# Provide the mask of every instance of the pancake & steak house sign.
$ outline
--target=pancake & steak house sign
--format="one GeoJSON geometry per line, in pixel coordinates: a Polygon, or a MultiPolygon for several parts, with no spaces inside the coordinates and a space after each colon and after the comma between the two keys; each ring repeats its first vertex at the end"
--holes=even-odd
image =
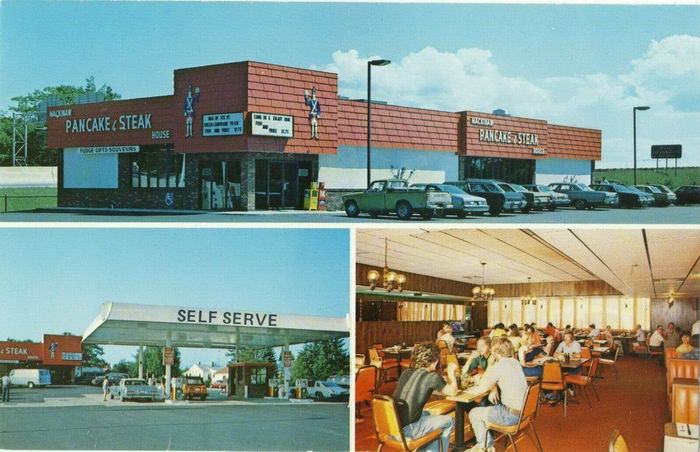
{"type": "Polygon", "coordinates": [[[65,133],[84,133],[103,132],[122,131],[146,129],[151,129],[151,114],[132,114],[130,115],[122,115],[116,118],[112,118],[108,116],[73,119],[65,119],[65,133]]]}
{"type": "MultiPolygon", "coordinates": [[[[523,132],[517,132],[495,129],[489,129],[479,128],[479,141],[483,142],[505,144],[529,146],[539,146],[539,134],[523,132]]],[[[476,126],[494,127],[494,119],[477,117],[470,117],[470,124],[476,126]]]]}

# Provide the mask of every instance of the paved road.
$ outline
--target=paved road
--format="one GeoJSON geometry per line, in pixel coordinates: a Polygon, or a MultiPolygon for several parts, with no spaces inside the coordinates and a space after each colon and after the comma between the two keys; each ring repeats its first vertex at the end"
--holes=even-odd
{"type": "MultiPolygon", "coordinates": [[[[391,216],[373,219],[365,215],[355,218],[349,218],[342,212],[326,212],[320,213],[298,212],[223,213],[179,214],[138,214],[106,215],[93,212],[87,213],[54,213],[18,212],[16,213],[0,213],[0,222],[179,222],[202,223],[333,223],[366,224],[391,223],[407,224],[391,216]]],[[[651,207],[639,209],[598,209],[594,211],[578,211],[572,208],[565,208],[552,212],[533,212],[529,214],[503,214],[499,217],[483,216],[470,216],[463,220],[459,220],[453,217],[428,221],[415,217],[411,222],[418,224],[446,223],[471,225],[520,223],[531,224],[553,223],[562,224],[700,224],[700,206],[673,206],[662,208],[651,207]]]]}
{"type": "MultiPolygon", "coordinates": [[[[22,408],[5,406],[0,409],[0,449],[16,449],[151,450],[347,450],[349,446],[349,410],[346,404],[245,405],[209,405],[201,403],[176,406],[157,403],[110,402],[101,406],[43,407],[22,408]]],[[[28,396],[38,402],[37,398],[51,396],[46,390],[42,396],[28,396]]],[[[14,400],[25,399],[19,389],[14,400]]],[[[65,391],[55,396],[68,396],[65,391]]]]}

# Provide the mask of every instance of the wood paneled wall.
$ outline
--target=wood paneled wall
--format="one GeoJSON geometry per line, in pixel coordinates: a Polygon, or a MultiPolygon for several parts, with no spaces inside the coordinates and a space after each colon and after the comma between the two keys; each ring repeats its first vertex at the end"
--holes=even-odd
{"type": "Polygon", "coordinates": [[[381,343],[386,347],[391,346],[405,342],[408,346],[419,342],[434,341],[438,332],[442,326],[443,322],[437,321],[413,321],[409,322],[387,321],[371,321],[369,322],[356,322],[356,352],[367,356],[369,348],[375,343],[381,343]]]}
{"type": "MultiPolygon", "coordinates": [[[[447,295],[462,296],[471,296],[474,285],[457,281],[400,271],[400,269],[391,268],[393,271],[402,273],[407,276],[407,281],[404,287],[405,290],[434,293],[447,295]]],[[[356,266],[356,283],[359,285],[368,285],[367,276],[368,271],[374,269],[382,273],[382,268],[357,263],[356,266]]]]}
{"type": "Polygon", "coordinates": [[[532,295],[540,297],[583,296],[614,295],[622,295],[618,290],[601,280],[592,280],[590,281],[552,282],[525,284],[503,284],[489,285],[496,290],[496,298],[520,297],[526,295],[532,295]]]}
{"type": "Polygon", "coordinates": [[[689,330],[694,322],[700,318],[700,299],[694,298],[692,299],[676,299],[672,307],[668,307],[667,299],[651,299],[651,328],[655,328],[658,325],[663,325],[664,329],[670,321],[683,330],[689,330]]]}

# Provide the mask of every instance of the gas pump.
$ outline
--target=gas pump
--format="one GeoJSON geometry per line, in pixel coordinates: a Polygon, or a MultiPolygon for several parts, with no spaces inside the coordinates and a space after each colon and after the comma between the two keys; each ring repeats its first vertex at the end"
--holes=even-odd
{"type": "Polygon", "coordinates": [[[295,388],[296,386],[296,397],[297,399],[301,399],[306,398],[307,395],[308,381],[307,379],[298,379],[297,378],[295,388]]]}
{"type": "Polygon", "coordinates": [[[278,379],[274,378],[270,379],[269,378],[268,385],[269,393],[269,397],[274,397],[275,395],[275,388],[279,386],[279,384],[278,379]]]}

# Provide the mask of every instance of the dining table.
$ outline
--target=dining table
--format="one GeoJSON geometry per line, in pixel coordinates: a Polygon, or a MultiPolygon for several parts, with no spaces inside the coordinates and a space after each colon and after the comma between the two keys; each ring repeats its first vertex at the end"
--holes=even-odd
{"type": "Polygon", "coordinates": [[[397,375],[401,376],[400,375],[402,370],[402,366],[400,364],[402,355],[410,355],[415,347],[409,347],[393,346],[395,347],[390,347],[382,349],[382,352],[386,355],[390,356],[395,357],[397,362],[399,365],[397,369],[397,375]]]}
{"type": "Polygon", "coordinates": [[[473,392],[468,389],[464,390],[460,390],[457,394],[450,396],[446,396],[445,399],[447,400],[456,402],[455,413],[455,448],[457,449],[465,447],[464,432],[464,425],[465,415],[473,401],[473,403],[478,403],[489,394],[489,390],[481,392],[473,392]]]}

